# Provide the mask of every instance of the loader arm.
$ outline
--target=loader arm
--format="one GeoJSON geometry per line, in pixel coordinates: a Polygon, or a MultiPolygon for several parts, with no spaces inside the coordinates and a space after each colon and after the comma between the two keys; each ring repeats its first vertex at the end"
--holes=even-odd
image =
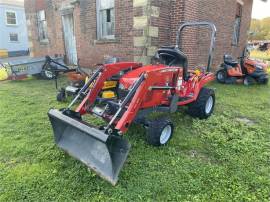
{"type": "MultiPolygon", "coordinates": [[[[136,93],[134,95],[125,112],[122,116],[118,121],[115,127],[115,128],[123,133],[127,131],[129,126],[133,121],[141,108],[142,104],[144,101],[145,97],[149,91],[152,91],[153,89],[152,87],[157,83],[164,77],[164,73],[160,73],[165,70],[163,69],[160,69],[156,70],[147,71],[142,75],[144,76],[144,80],[142,81],[140,86],[136,89],[136,93]]],[[[170,71],[170,69],[173,71],[179,71],[179,68],[170,68],[166,67],[165,71],[170,71]]],[[[172,85],[172,89],[175,89],[176,85],[175,83],[173,87],[172,85]]],[[[165,89],[161,88],[159,89],[165,91],[163,90],[165,89]]],[[[167,88],[168,91],[171,88],[167,88]]],[[[169,107],[169,103],[168,101],[168,105],[169,107]]]]}
{"type": "Polygon", "coordinates": [[[135,69],[143,66],[142,65],[141,63],[129,62],[122,62],[124,63],[108,64],[104,65],[104,66],[94,85],[94,87],[89,91],[87,95],[78,107],[77,106],[76,112],[78,112],[82,115],[84,115],[86,113],[87,109],[87,107],[91,106],[95,101],[97,97],[99,92],[101,91],[105,81],[117,74],[121,71],[129,69],[135,69]]]}

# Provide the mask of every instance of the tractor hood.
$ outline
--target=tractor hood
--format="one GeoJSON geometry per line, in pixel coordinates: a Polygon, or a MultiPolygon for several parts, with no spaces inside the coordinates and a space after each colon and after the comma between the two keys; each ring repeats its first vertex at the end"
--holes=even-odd
{"type": "Polygon", "coordinates": [[[142,73],[150,70],[159,68],[160,67],[164,67],[164,65],[148,65],[137,69],[130,71],[121,77],[119,83],[121,87],[122,88],[127,89],[131,86],[132,86],[135,81],[139,78],[142,73]]]}
{"type": "Polygon", "coordinates": [[[249,58],[250,59],[248,59],[244,62],[249,65],[260,66],[264,69],[268,68],[267,67],[267,64],[262,62],[258,60],[249,58]]]}

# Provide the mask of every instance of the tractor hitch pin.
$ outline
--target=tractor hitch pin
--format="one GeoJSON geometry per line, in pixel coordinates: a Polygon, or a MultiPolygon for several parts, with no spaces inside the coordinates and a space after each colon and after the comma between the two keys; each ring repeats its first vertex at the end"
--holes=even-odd
{"type": "Polygon", "coordinates": [[[102,68],[99,68],[91,77],[87,82],[78,93],[77,95],[72,101],[69,105],[67,109],[70,109],[75,103],[84,92],[88,90],[89,87],[92,83],[97,77],[98,76],[99,76],[102,71],[102,68]]]}

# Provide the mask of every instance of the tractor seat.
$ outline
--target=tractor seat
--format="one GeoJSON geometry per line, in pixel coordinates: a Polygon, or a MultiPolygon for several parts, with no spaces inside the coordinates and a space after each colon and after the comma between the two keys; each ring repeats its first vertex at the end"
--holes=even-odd
{"type": "Polygon", "coordinates": [[[230,66],[235,67],[238,65],[238,61],[234,60],[234,58],[230,55],[224,55],[224,62],[225,64],[230,66]]]}
{"type": "Polygon", "coordinates": [[[187,56],[181,51],[173,46],[168,46],[164,47],[160,47],[162,48],[158,49],[157,54],[156,54],[159,59],[163,63],[166,65],[171,66],[178,66],[182,67],[187,68],[188,63],[187,62],[187,56]]]}

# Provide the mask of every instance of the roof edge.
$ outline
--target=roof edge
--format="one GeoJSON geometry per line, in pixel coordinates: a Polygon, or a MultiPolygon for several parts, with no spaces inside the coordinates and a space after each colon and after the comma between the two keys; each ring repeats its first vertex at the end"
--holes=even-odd
{"type": "Polygon", "coordinates": [[[24,5],[24,1],[20,0],[11,0],[13,1],[9,0],[0,0],[0,5],[14,6],[18,7],[22,7],[23,9],[24,5]]]}

